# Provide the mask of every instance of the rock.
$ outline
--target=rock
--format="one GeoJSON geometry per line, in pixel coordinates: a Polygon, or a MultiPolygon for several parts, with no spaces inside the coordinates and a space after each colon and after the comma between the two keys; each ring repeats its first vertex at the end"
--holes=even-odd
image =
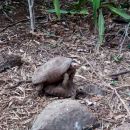
{"type": "Polygon", "coordinates": [[[32,127],[31,130],[81,130],[85,127],[87,126],[91,126],[97,123],[97,121],[96,117],[92,113],[88,111],[86,106],[82,104],[79,103],[79,101],[70,99],[64,99],[56,101],[55,101],[51,103],[39,114],[32,127]]]}
{"type": "Polygon", "coordinates": [[[6,71],[6,70],[16,66],[21,66],[23,62],[22,63],[21,57],[17,55],[13,55],[12,53],[12,55],[4,54],[2,55],[0,55],[0,72],[6,71]]]}
{"type": "Polygon", "coordinates": [[[82,97],[82,98],[86,98],[84,97],[91,95],[101,96],[105,96],[107,94],[106,91],[102,90],[99,86],[92,84],[88,84],[87,86],[83,86],[77,87],[79,88],[75,91],[77,91],[76,94],[76,99],[78,99],[82,97]]]}
{"type": "Polygon", "coordinates": [[[113,129],[114,130],[129,130],[130,128],[130,123],[124,123],[123,125],[119,126],[118,127],[113,129]]]}

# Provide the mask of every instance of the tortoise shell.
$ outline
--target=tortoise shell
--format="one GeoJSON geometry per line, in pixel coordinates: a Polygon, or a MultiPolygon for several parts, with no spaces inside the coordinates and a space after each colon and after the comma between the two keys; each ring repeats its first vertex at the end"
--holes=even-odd
{"type": "Polygon", "coordinates": [[[72,59],[71,58],[67,58],[62,56],[58,56],[56,57],[51,59],[47,62],[39,67],[35,70],[33,75],[32,78],[32,83],[35,84],[39,84],[43,83],[50,84],[60,81],[65,72],[67,72],[67,71],[69,68],[72,62],[72,59]]]}

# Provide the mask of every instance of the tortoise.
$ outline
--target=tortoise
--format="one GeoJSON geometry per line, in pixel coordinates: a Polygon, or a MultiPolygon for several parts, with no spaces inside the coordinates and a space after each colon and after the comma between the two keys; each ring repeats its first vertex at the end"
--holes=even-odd
{"type": "Polygon", "coordinates": [[[56,57],[51,59],[47,62],[41,66],[36,69],[33,76],[32,77],[32,83],[35,85],[40,85],[40,87],[41,87],[39,92],[40,94],[40,96],[44,94],[55,96],[62,97],[69,97],[71,92],[74,87],[73,80],[73,78],[75,74],[76,70],[79,66],[72,58],[67,58],[62,56],[58,56],[56,57]]]}
{"type": "Polygon", "coordinates": [[[72,76],[70,76],[68,72],[64,74],[64,79],[60,82],[45,86],[43,89],[44,94],[43,92],[43,94],[51,96],[62,97],[66,98],[71,97],[73,96],[73,98],[76,94],[76,89],[74,88],[73,77],[74,76],[72,72],[72,76]]]}
{"type": "Polygon", "coordinates": [[[72,75],[72,73],[75,73],[76,69],[78,66],[78,65],[75,61],[74,62],[72,58],[69,58],[61,56],[57,56],[57,57],[51,59],[47,62],[39,67],[35,70],[33,75],[32,78],[32,83],[35,85],[42,84],[46,85],[55,83],[60,81],[63,80],[65,72],[66,74],[68,70],[69,75],[72,75]]]}
{"type": "Polygon", "coordinates": [[[51,96],[64,97],[70,97],[70,90],[72,89],[69,89],[73,86],[72,85],[71,83],[70,85],[71,81],[69,78],[68,74],[66,73],[62,82],[55,83],[50,85],[48,85],[42,90],[44,90],[44,94],[47,95],[51,96]]]}

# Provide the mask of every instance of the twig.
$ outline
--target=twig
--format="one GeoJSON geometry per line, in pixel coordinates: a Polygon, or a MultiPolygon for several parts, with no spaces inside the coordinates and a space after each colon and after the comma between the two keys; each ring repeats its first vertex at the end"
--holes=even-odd
{"type": "Polygon", "coordinates": [[[1,30],[0,33],[4,32],[4,31],[10,27],[12,27],[20,23],[28,21],[30,19],[24,19],[22,20],[21,20],[17,22],[10,24],[1,30]]]}
{"type": "Polygon", "coordinates": [[[130,117],[130,111],[128,107],[125,103],[124,101],[118,93],[116,88],[114,88],[109,85],[110,86],[106,86],[111,89],[112,89],[119,99],[123,105],[127,112],[130,117]]]}
{"type": "Polygon", "coordinates": [[[108,119],[102,118],[103,121],[112,123],[116,123],[114,120],[110,119],[108,119]]]}
{"type": "Polygon", "coordinates": [[[128,31],[130,24],[129,22],[125,28],[125,35],[121,43],[119,53],[121,53],[123,45],[125,40],[128,35],[128,31]]]}
{"type": "Polygon", "coordinates": [[[81,129],[84,130],[93,130],[100,127],[102,125],[99,123],[95,123],[97,124],[91,125],[89,127],[89,125],[81,129]]]}
{"type": "Polygon", "coordinates": [[[130,70],[127,70],[123,72],[120,72],[116,74],[108,75],[111,77],[117,77],[117,76],[125,74],[130,73],[130,70]]]}
{"type": "Polygon", "coordinates": [[[3,10],[2,11],[3,13],[7,19],[13,23],[15,21],[13,19],[9,17],[7,13],[3,10]]]}
{"type": "Polygon", "coordinates": [[[130,117],[130,112],[128,107],[125,103],[124,101],[118,93],[116,89],[114,89],[114,91],[115,93],[122,103],[128,114],[130,117]]]}
{"type": "MultiPolygon", "coordinates": [[[[4,32],[4,31],[10,27],[12,27],[20,23],[27,22],[31,19],[24,19],[22,20],[21,20],[17,22],[10,24],[1,30],[0,33],[4,32]]],[[[45,17],[45,16],[37,16],[36,19],[46,18],[45,17]]]]}
{"type": "Polygon", "coordinates": [[[119,90],[124,88],[128,88],[129,87],[130,89],[130,85],[128,85],[124,86],[116,87],[116,90],[119,90]]]}
{"type": "Polygon", "coordinates": [[[11,89],[12,89],[17,87],[23,83],[31,83],[33,81],[29,80],[21,80],[23,81],[19,81],[14,85],[8,88],[11,89]]]}

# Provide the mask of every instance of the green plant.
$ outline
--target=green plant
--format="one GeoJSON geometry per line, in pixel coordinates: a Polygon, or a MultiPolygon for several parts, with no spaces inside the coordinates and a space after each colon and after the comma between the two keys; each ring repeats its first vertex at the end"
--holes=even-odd
{"type": "Polygon", "coordinates": [[[58,0],[53,0],[54,9],[52,9],[46,10],[50,13],[56,13],[57,16],[60,21],[61,15],[62,14],[80,14],[87,15],[88,14],[88,10],[87,10],[85,6],[85,8],[80,6],[87,0],[80,0],[77,2],[72,3],[69,5],[73,6],[73,9],[65,10],[61,9],[60,6],[60,1],[58,0]]]}
{"type": "Polygon", "coordinates": [[[97,14],[98,10],[100,7],[100,2],[102,1],[98,0],[92,0],[93,10],[93,14],[95,26],[97,26],[98,22],[97,24],[97,18],[98,18],[97,14]]]}
{"type": "Polygon", "coordinates": [[[119,1],[117,5],[117,2],[117,1],[112,0],[114,1],[109,2],[109,0],[78,0],[77,2],[71,3],[70,4],[73,8],[70,10],[64,10],[60,9],[60,4],[59,0],[53,0],[54,5],[54,9],[48,10],[48,12],[53,13],[57,13],[55,14],[59,17],[57,18],[60,19],[61,14],[89,14],[89,13],[86,7],[85,6],[86,3],[90,3],[92,7],[94,23],[95,25],[95,29],[98,30],[98,40],[99,46],[103,44],[105,29],[105,23],[103,11],[104,9],[106,10],[107,8],[109,12],[110,10],[112,14],[113,13],[123,18],[129,22],[130,22],[130,15],[128,15],[123,9],[122,10],[123,6],[128,8],[130,6],[127,6],[125,0],[124,3],[120,3],[119,1]]]}
{"type": "Polygon", "coordinates": [[[99,44],[102,44],[104,38],[105,24],[104,18],[102,13],[102,9],[99,10],[98,23],[98,32],[99,36],[98,41],[99,39],[99,44]]]}
{"type": "Polygon", "coordinates": [[[108,6],[107,6],[111,11],[120,16],[124,18],[125,19],[130,21],[130,15],[129,15],[126,13],[125,12],[123,9],[117,8],[113,6],[108,4],[108,6]]]}
{"type": "Polygon", "coordinates": [[[56,14],[58,17],[59,20],[61,15],[60,6],[60,1],[58,0],[53,0],[53,2],[56,14]]]}
{"type": "Polygon", "coordinates": [[[114,80],[112,80],[110,84],[113,86],[117,86],[115,85],[119,82],[118,81],[114,80]]]}
{"type": "Polygon", "coordinates": [[[117,63],[119,63],[123,60],[123,56],[121,55],[114,55],[112,58],[113,61],[117,63]]]}

